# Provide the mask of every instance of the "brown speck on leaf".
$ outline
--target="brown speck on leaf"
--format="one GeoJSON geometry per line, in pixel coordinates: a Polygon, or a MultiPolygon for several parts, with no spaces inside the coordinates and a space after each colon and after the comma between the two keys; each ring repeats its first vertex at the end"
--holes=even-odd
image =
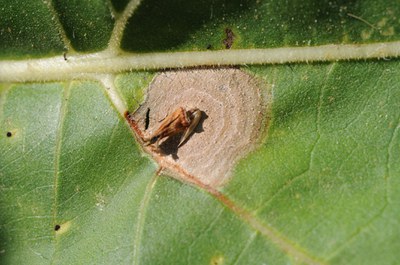
{"type": "Polygon", "coordinates": [[[149,127],[150,121],[150,108],[147,108],[145,119],[145,129],[146,131],[149,127]]]}
{"type": "Polygon", "coordinates": [[[224,44],[226,49],[230,49],[232,47],[234,40],[235,35],[234,35],[233,31],[229,28],[226,28],[225,31],[226,37],[223,41],[223,45],[224,44]]]}
{"type": "Polygon", "coordinates": [[[67,222],[55,224],[53,230],[54,228],[55,234],[56,236],[60,236],[60,235],[64,234],[70,230],[72,224],[71,221],[67,221],[67,222]]]}

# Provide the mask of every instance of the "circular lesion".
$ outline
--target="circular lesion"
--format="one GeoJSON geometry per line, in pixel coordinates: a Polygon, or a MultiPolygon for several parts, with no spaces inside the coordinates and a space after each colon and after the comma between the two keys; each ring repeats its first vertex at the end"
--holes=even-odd
{"type": "Polygon", "coordinates": [[[198,126],[188,140],[182,145],[178,147],[181,135],[179,134],[163,139],[157,149],[151,148],[146,150],[162,155],[164,159],[178,166],[197,178],[206,185],[219,186],[227,182],[230,176],[231,169],[236,161],[252,149],[259,138],[265,105],[260,91],[262,82],[254,77],[238,69],[230,68],[226,69],[198,69],[169,71],[158,74],[148,87],[146,100],[131,117],[137,122],[139,128],[146,137],[157,131],[160,122],[177,108],[182,107],[187,110],[198,107],[202,115],[198,126]]]}

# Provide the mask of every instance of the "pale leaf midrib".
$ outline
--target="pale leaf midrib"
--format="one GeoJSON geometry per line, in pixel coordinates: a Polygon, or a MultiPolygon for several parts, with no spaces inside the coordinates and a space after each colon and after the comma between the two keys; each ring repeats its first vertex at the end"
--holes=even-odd
{"type": "Polygon", "coordinates": [[[49,58],[15,61],[11,60],[0,61],[0,82],[14,82],[47,81],[79,79],[86,79],[88,74],[120,73],[126,71],[156,69],[177,68],[207,66],[213,67],[218,66],[229,66],[275,64],[321,62],[347,60],[386,59],[400,56],[400,41],[368,44],[336,44],[308,47],[292,47],[261,49],[245,49],[209,51],[173,52],[136,54],[132,53],[124,53],[116,55],[108,50],[103,52],[71,56],[65,61],[62,55],[49,58]]]}

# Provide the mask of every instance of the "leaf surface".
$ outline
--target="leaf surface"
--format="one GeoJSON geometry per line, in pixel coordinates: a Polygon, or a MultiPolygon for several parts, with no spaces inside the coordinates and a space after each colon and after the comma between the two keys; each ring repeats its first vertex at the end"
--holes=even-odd
{"type": "Polygon", "coordinates": [[[100,71],[102,66],[86,64],[72,75],[64,75],[62,66],[79,67],[75,63],[86,58],[106,59],[115,55],[126,67],[125,56],[147,55],[156,70],[160,54],[167,54],[177,68],[183,63],[180,52],[189,52],[196,60],[199,51],[211,52],[226,49],[226,43],[232,41],[230,51],[252,49],[310,47],[318,54],[320,45],[360,45],[396,43],[400,40],[400,6],[392,1],[227,1],[223,0],[194,2],[176,1],[12,1],[0,0],[0,72],[21,62],[28,65],[23,76],[15,82],[3,77],[0,86],[0,264],[366,264],[395,264],[399,258],[399,221],[400,132],[400,64],[398,59],[345,61],[336,61],[335,55],[325,62],[243,66],[243,70],[263,82],[269,105],[264,115],[261,142],[234,167],[230,181],[218,189],[182,182],[159,170],[159,166],[141,147],[123,116],[124,112],[136,110],[145,98],[145,92],[156,71],[123,71],[117,63],[109,74],[100,71]],[[41,67],[44,74],[36,75],[34,63],[45,58],[52,63],[41,67]],[[49,80],[45,76],[47,66],[49,71],[61,70],[49,80]]]}

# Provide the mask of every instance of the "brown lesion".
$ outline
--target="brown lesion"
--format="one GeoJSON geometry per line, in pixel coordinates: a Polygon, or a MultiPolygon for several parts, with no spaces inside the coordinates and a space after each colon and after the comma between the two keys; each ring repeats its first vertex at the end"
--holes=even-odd
{"type": "Polygon", "coordinates": [[[131,128],[140,139],[143,139],[144,137],[143,133],[142,132],[139,127],[139,126],[137,122],[127,110],[124,114],[125,119],[127,120],[131,128]]]}
{"type": "Polygon", "coordinates": [[[155,77],[147,90],[146,101],[142,103],[138,109],[131,113],[126,113],[127,120],[134,132],[135,139],[141,146],[143,151],[147,153],[172,177],[193,183],[195,178],[207,185],[218,187],[226,184],[232,175],[232,168],[237,161],[259,144],[261,128],[264,128],[263,124],[264,110],[263,112],[264,96],[260,89],[260,80],[237,69],[195,69],[163,72],[155,77]],[[186,140],[181,143],[182,137],[188,129],[182,130],[182,126],[188,128],[180,106],[187,111],[195,107],[201,113],[199,122],[186,140]]]}
{"type": "Polygon", "coordinates": [[[226,37],[223,41],[223,45],[224,44],[226,49],[230,49],[232,46],[234,41],[235,35],[231,29],[230,28],[226,28],[225,31],[226,37]]]}
{"type": "MultiPolygon", "coordinates": [[[[137,123],[133,118],[128,112],[125,113],[125,117],[129,123],[131,127],[136,133],[139,137],[141,141],[144,146],[152,146],[153,151],[162,151],[159,147],[161,141],[166,139],[176,141],[176,136],[180,134],[180,138],[175,147],[178,148],[190,137],[190,135],[194,132],[200,121],[202,116],[202,112],[196,108],[191,109],[187,111],[182,107],[178,107],[176,110],[163,119],[157,130],[153,133],[149,135],[145,135],[140,129],[137,123]]],[[[146,116],[147,120],[147,118],[147,111],[146,116]]]]}

